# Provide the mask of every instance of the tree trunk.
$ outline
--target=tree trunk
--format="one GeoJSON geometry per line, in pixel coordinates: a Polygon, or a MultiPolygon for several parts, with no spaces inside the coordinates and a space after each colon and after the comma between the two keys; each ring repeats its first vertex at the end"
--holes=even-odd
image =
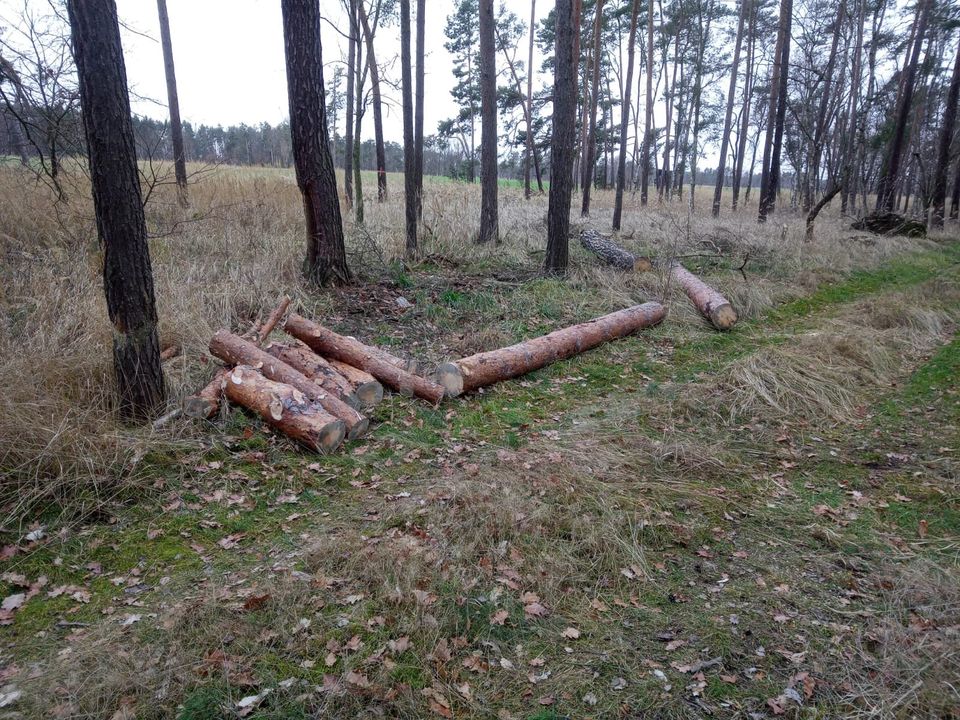
{"type": "Polygon", "coordinates": [[[770,101],[767,122],[767,130],[764,148],[758,216],[758,223],[764,223],[774,206],[779,188],[780,168],[780,160],[786,108],[792,19],[792,0],[781,0],[780,19],[771,80],[770,101]]]}
{"type": "Polygon", "coordinates": [[[849,106],[847,124],[847,136],[843,156],[843,161],[841,199],[841,212],[846,214],[851,198],[856,206],[856,193],[854,181],[855,161],[858,151],[860,86],[862,79],[862,62],[863,40],[866,6],[866,0],[857,0],[858,4],[856,16],[855,44],[851,72],[849,106]]]}
{"type": "Polygon", "coordinates": [[[622,270],[633,271],[650,271],[653,267],[650,259],[645,257],[637,256],[612,242],[593,229],[586,229],[580,233],[580,244],[587,250],[595,255],[606,264],[622,270]]]}
{"type": "Polygon", "coordinates": [[[482,183],[481,194],[480,225],[478,243],[499,242],[498,207],[498,157],[496,59],[494,4],[493,0],[479,0],[480,78],[481,102],[481,179],[482,183]]]}
{"type": "Polygon", "coordinates": [[[416,85],[415,108],[414,148],[415,160],[415,200],[417,221],[421,221],[423,212],[424,114],[425,90],[425,0],[417,0],[416,35],[416,85]]]}
{"type": "Polygon", "coordinates": [[[809,212],[813,205],[813,199],[818,186],[824,139],[827,131],[827,117],[839,42],[845,17],[845,0],[840,0],[837,13],[830,53],[824,75],[824,87],[820,100],[814,132],[812,154],[807,182],[804,188],[803,209],[809,212]]]}
{"type": "Polygon", "coordinates": [[[405,251],[408,258],[415,257],[417,250],[417,227],[418,219],[417,198],[416,153],[414,137],[414,128],[413,87],[411,53],[410,0],[400,0],[400,15],[403,123],[404,160],[405,216],[405,251]]]}
{"type": "Polygon", "coordinates": [[[348,45],[347,72],[346,125],[345,138],[344,177],[345,200],[348,208],[353,208],[353,170],[354,138],[354,109],[356,88],[357,60],[356,48],[359,30],[356,18],[356,0],[349,0],[348,45]]]}
{"type": "Polygon", "coordinates": [[[264,349],[267,353],[293,368],[318,385],[325,391],[338,397],[353,408],[359,408],[359,400],[355,394],[352,385],[323,358],[301,345],[293,345],[282,343],[271,343],[264,349]]]}
{"type": "Polygon", "coordinates": [[[370,73],[373,106],[378,190],[378,202],[384,202],[387,198],[387,182],[385,152],[383,129],[381,87],[379,69],[374,48],[374,36],[365,7],[365,0],[357,0],[359,15],[367,47],[367,61],[370,73]]]}
{"type": "Polygon", "coordinates": [[[958,161],[956,166],[951,196],[950,219],[953,220],[957,220],[960,213],[960,161],[958,161]]]}
{"type": "Polygon", "coordinates": [[[307,235],[307,248],[304,271],[307,278],[318,285],[347,283],[352,279],[346,260],[343,230],[335,173],[329,148],[320,39],[320,16],[318,0],[281,0],[290,116],[290,128],[297,183],[303,198],[307,235]]]}
{"type": "Polygon", "coordinates": [[[806,218],[805,241],[810,243],[814,238],[814,227],[815,221],[820,212],[841,190],[840,186],[831,182],[830,186],[818,202],[810,210],[806,218]]]}
{"type": "Polygon", "coordinates": [[[161,38],[170,120],[170,127],[173,150],[176,182],[178,187],[178,197],[182,206],[188,206],[186,162],[181,121],[171,38],[166,0],[157,0],[161,38]]]}
{"type": "Polygon", "coordinates": [[[285,329],[289,334],[305,343],[313,350],[324,357],[338,360],[365,371],[384,384],[405,395],[414,395],[435,404],[439,403],[443,396],[443,388],[428,380],[408,372],[385,360],[378,350],[365,345],[353,338],[337,334],[296,314],[291,314],[285,325],[285,329]]]}
{"type": "Polygon", "coordinates": [[[641,0],[632,0],[630,27],[628,35],[628,58],[627,71],[621,117],[620,137],[616,193],[612,227],[616,232],[621,229],[624,190],[626,182],[626,162],[628,133],[630,120],[631,98],[635,59],[635,53],[636,35],[639,7],[641,0]]]}
{"type": "Polygon", "coordinates": [[[437,380],[451,398],[467,392],[528,373],[598,346],[603,343],[624,337],[637,331],[658,324],[666,315],[666,309],[658,303],[649,302],[612,313],[581,324],[572,326],[508,347],[477,354],[463,359],[441,365],[437,371],[437,380]]]}
{"type": "Polygon", "coordinates": [[[582,170],[582,198],[581,217],[588,217],[590,210],[591,192],[594,179],[596,158],[596,138],[597,114],[599,99],[600,68],[602,57],[602,33],[604,0],[597,0],[593,32],[593,53],[591,85],[587,123],[588,127],[584,152],[584,166],[582,170]]]}
{"type": "Polygon", "coordinates": [[[325,359],[333,369],[351,385],[361,407],[373,408],[383,400],[383,386],[370,374],[353,366],[334,359],[325,359]]]}
{"type": "MultiPolygon", "coordinates": [[[[740,9],[733,56],[731,64],[730,79],[719,155],[713,202],[711,212],[714,218],[719,217],[724,181],[726,157],[728,149],[736,90],[738,69],[742,43],[745,20],[749,5],[749,0],[740,0],[740,9]]],[[[743,92],[746,93],[746,86],[743,92]]]]}
{"type": "Polygon", "coordinates": [[[536,0],[531,0],[530,24],[529,28],[527,78],[526,101],[526,136],[524,164],[524,187],[525,199],[529,200],[531,196],[531,162],[535,153],[534,148],[532,121],[533,108],[532,103],[533,59],[536,19],[536,0]]]}
{"type": "Polygon", "coordinates": [[[759,13],[758,2],[751,3],[750,23],[748,31],[747,54],[742,99],[738,145],[732,180],[732,200],[731,207],[733,211],[737,210],[748,139],[754,83],[756,28],[757,18],[759,13]]]}
{"type": "Polygon", "coordinates": [[[646,82],[646,96],[644,137],[642,149],[641,188],[641,206],[646,206],[648,201],[648,192],[651,149],[651,138],[653,115],[653,83],[652,79],[654,55],[653,26],[654,0],[649,0],[648,8],[647,29],[646,82]]]}
{"type": "Polygon", "coordinates": [[[903,69],[895,113],[895,122],[893,135],[889,143],[886,155],[877,186],[876,211],[881,212],[890,212],[894,210],[898,190],[900,165],[912,106],[916,74],[920,54],[925,37],[930,9],[931,0],[921,0],[917,10],[917,19],[915,25],[915,36],[908,60],[903,69]]]}
{"type": "Polygon", "coordinates": [[[555,67],[553,128],[551,143],[551,173],[548,205],[547,228],[548,232],[545,271],[549,275],[563,275],[567,272],[568,254],[569,216],[573,181],[572,173],[575,151],[580,22],[582,0],[557,0],[556,12],[555,67]]]}
{"type": "Polygon", "coordinates": [[[955,128],[958,98],[960,100],[960,47],[959,45],[947,97],[939,143],[932,195],[932,205],[931,226],[938,229],[943,228],[946,202],[947,175],[950,158],[950,150],[955,128]]]}
{"type": "Polygon", "coordinates": [[[121,417],[142,421],[162,408],[165,398],[164,380],[160,358],[153,279],[139,179],[125,68],[115,0],[68,0],[68,9],[87,146],[90,177],[99,239],[103,250],[103,276],[108,314],[113,325],[113,357],[121,417]]]}
{"type": "Polygon", "coordinates": [[[335,395],[320,386],[289,365],[257,347],[257,346],[225,330],[215,332],[209,343],[210,352],[230,365],[249,365],[257,368],[269,379],[289,385],[305,395],[311,400],[319,403],[326,411],[345,422],[349,439],[355,439],[365,434],[369,426],[369,421],[353,408],[335,395]]]}
{"type": "Polygon", "coordinates": [[[289,437],[311,449],[323,453],[330,453],[342,443],[345,432],[344,422],[326,412],[320,404],[312,401],[298,390],[283,383],[271,381],[249,366],[237,366],[225,377],[225,394],[231,402],[245,407],[261,416],[267,423],[289,437]]]}
{"type": "Polygon", "coordinates": [[[361,163],[361,140],[362,120],[365,113],[365,103],[364,90],[366,70],[363,60],[363,44],[360,40],[361,31],[357,23],[356,56],[356,101],[353,158],[354,192],[354,207],[355,221],[357,225],[364,225],[365,215],[361,163]]]}

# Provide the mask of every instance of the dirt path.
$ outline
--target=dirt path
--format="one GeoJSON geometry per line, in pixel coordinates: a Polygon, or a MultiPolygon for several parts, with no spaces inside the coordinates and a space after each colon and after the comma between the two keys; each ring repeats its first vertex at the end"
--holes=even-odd
{"type": "Polygon", "coordinates": [[[119,509],[113,518],[21,548],[4,562],[7,595],[25,595],[4,631],[3,681],[24,694],[12,707],[26,716],[81,717],[489,717],[493,718],[793,716],[811,706],[824,716],[944,715],[960,703],[947,681],[960,675],[957,460],[960,342],[952,335],[960,312],[956,247],[851,276],[722,335],[692,325],[669,325],[434,411],[399,398],[384,405],[375,437],[346,454],[316,462],[248,427],[241,416],[216,448],[177,454],[182,473],[157,472],[160,502],[119,509]]]}

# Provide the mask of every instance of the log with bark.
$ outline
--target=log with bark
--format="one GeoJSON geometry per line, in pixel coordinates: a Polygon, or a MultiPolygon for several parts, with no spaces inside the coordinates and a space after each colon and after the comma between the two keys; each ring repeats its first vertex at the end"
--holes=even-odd
{"type": "Polygon", "coordinates": [[[327,359],[332,368],[348,381],[363,408],[373,408],[382,401],[384,393],[382,384],[367,372],[346,363],[333,359],[327,359]]]}
{"type": "Polygon", "coordinates": [[[369,427],[369,421],[356,410],[332,393],[322,388],[317,384],[289,365],[266,352],[250,342],[225,330],[220,330],[215,333],[210,342],[209,347],[210,352],[230,365],[247,365],[259,369],[265,377],[271,380],[289,385],[304,394],[311,400],[319,402],[326,411],[345,422],[349,439],[354,439],[363,435],[369,427]]]}
{"type": "Polygon", "coordinates": [[[606,342],[626,336],[641,329],[651,327],[662,321],[666,314],[665,308],[657,302],[649,302],[619,311],[505,348],[477,354],[454,362],[445,363],[438,368],[436,376],[448,396],[455,397],[467,392],[528,373],[557,361],[571,357],[606,342]]]}
{"type": "Polygon", "coordinates": [[[271,343],[263,349],[270,354],[289,365],[326,390],[336,395],[350,406],[356,408],[360,405],[353,389],[352,385],[323,358],[317,355],[301,344],[295,345],[284,343],[271,343]]]}
{"type": "Polygon", "coordinates": [[[342,442],[347,429],[344,421],[332,415],[320,404],[290,385],[270,380],[251,366],[239,365],[225,374],[225,394],[230,401],[257,413],[270,425],[309,448],[322,453],[333,452],[342,442]]]}
{"type": "Polygon", "coordinates": [[[737,313],[725,297],[708,285],[678,262],[674,261],[669,266],[670,277],[679,285],[703,317],[709,320],[717,330],[729,330],[738,320],[737,313]]]}
{"type": "Polygon", "coordinates": [[[580,239],[581,245],[587,250],[594,254],[604,263],[623,270],[644,272],[652,270],[652,261],[647,257],[637,256],[616,244],[593,229],[586,229],[581,232],[580,239]]]}
{"type": "Polygon", "coordinates": [[[305,343],[314,351],[324,357],[346,363],[367,372],[382,383],[405,395],[414,395],[435,404],[439,403],[444,394],[444,389],[436,383],[411,373],[384,359],[383,352],[362,343],[354,338],[340,335],[324,327],[310,321],[294,313],[289,316],[285,324],[285,331],[305,343]]]}

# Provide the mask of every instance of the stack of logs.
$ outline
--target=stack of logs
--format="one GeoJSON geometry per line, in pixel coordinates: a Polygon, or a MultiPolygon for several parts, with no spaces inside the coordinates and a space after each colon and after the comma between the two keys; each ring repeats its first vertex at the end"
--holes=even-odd
{"type": "Polygon", "coordinates": [[[286,298],[257,332],[241,336],[219,329],[210,340],[209,351],[226,364],[207,386],[184,402],[186,416],[209,419],[218,413],[222,397],[257,414],[270,425],[310,449],[324,453],[333,452],[345,440],[359,439],[370,429],[366,414],[382,400],[385,388],[438,405],[444,397],[454,397],[534,370],[662,322],[667,310],[655,301],[638,305],[508,347],[481,353],[439,366],[432,380],[417,374],[416,364],[347,336],[340,335],[296,313],[290,314],[283,326],[291,341],[263,344],[286,313],[290,302],[286,298]]]}

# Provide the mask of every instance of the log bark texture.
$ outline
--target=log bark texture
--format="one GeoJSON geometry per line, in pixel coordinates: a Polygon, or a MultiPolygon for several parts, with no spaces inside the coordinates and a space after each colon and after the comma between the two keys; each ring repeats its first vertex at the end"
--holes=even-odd
{"type": "Polygon", "coordinates": [[[370,408],[374,407],[382,401],[384,392],[382,384],[367,372],[338,360],[325,358],[334,370],[348,381],[360,403],[361,407],[370,408]]]}
{"type": "Polygon", "coordinates": [[[705,283],[675,260],[669,267],[670,277],[680,286],[696,308],[707,319],[719,330],[729,330],[737,322],[738,316],[730,303],[718,292],[705,283]]]}
{"type": "Polygon", "coordinates": [[[225,330],[220,330],[215,333],[210,342],[209,349],[211,353],[231,365],[249,365],[260,370],[265,377],[271,380],[289,385],[305,395],[311,400],[318,402],[326,411],[345,422],[349,439],[354,439],[363,435],[369,427],[369,421],[353,408],[328,391],[324,390],[317,384],[292,367],[262,350],[252,343],[225,330]]]}
{"type": "Polygon", "coordinates": [[[292,367],[317,384],[323,389],[336,395],[350,406],[356,408],[359,404],[351,384],[324,359],[301,345],[292,345],[281,343],[272,343],[265,348],[266,352],[292,367]]]}
{"type": "Polygon", "coordinates": [[[335,359],[366,371],[384,384],[405,395],[414,395],[435,404],[439,403],[444,394],[443,388],[435,383],[406,371],[384,359],[382,352],[363,344],[354,338],[340,335],[297,314],[291,314],[285,323],[285,331],[308,345],[313,350],[324,357],[335,359]]]}
{"type": "Polygon", "coordinates": [[[648,258],[634,255],[594,230],[588,229],[581,232],[580,239],[581,245],[587,250],[594,254],[603,262],[619,269],[635,271],[651,271],[653,262],[648,258]]]}
{"type": "Polygon", "coordinates": [[[227,372],[226,368],[220,368],[210,382],[195,395],[189,396],[185,399],[183,408],[185,416],[197,419],[210,419],[219,411],[220,401],[227,372]]]}
{"type": "Polygon", "coordinates": [[[324,453],[332,452],[342,443],[346,430],[344,421],[329,414],[319,402],[311,401],[305,394],[286,384],[269,380],[251,366],[241,365],[228,372],[225,382],[225,394],[231,402],[241,405],[258,414],[269,424],[288,436],[313,450],[324,453]]]}
{"type": "Polygon", "coordinates": [[[454,397],[473,390],[525,374],[593,348],[605,342],[621,338],[638,330],[659,324],[666,315],[666,309],[659,303],[649,302],[619,311],[505,348],[477,354],[457,361],[443,364],[437,369],[437,380],[449,396],[454,397]]]}

